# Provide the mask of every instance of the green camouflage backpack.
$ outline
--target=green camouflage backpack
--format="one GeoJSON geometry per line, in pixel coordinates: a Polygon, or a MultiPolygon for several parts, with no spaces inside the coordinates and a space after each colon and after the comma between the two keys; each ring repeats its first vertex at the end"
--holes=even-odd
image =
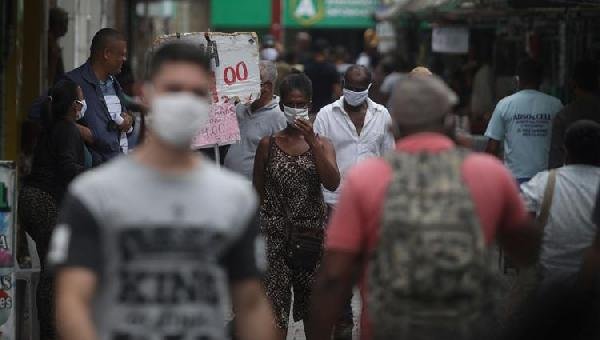
{"type": "Polygon", "coordinates": [[[494,316],[494,271],[496,267],[492,253],[486,247],[483,233],[469,191],[462,179],[461,166],[468,152],[458,149],[441,153],[399,154],[390,155],[387,159],[393,170],[393,176],[388,190],[383,213],[379,242],[369,262],[368,281],[368,309],[375,340],[405,339],[416,340],[425,339],[438,340],[488,339],[498,330],[492,327],[494,316]]]}

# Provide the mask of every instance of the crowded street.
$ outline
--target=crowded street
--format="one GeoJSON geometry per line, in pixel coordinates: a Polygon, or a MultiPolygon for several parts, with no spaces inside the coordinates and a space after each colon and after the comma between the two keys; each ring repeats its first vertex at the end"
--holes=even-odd
{"type": "Polygon", "coordinates": [[[600,0],[1,0],[0,9],[0,340],[600,340],[600,19],[600,0]]]}

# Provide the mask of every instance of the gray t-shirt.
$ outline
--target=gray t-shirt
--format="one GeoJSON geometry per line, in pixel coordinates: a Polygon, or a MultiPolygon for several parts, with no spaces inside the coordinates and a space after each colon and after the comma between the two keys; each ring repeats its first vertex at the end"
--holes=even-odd
{"type": "Polygon", "coordinates": [[[73,183],[61,211],[48,256],[50,264],[59,267],[82,267],[94,271],[100,280],[93,304],[94,320],[100,340],[133,339],[163,340],[168,339],[224,339],[224,319],[229,283],[259,276],[256,253],[258,228],[256,220],[257,199],[250,183],[237,175],[220,169],[204,160],[197,169],[180,176],[165,175],[142,165],[130,157],[124,157],[84,174],[73,183]]]}
{"type": "Polygon", "coordinates": [[[287,125],[286,120],[279,107],[279,98],[274,98],[269,104],[255,112],[250,112],[250,105],[239,104],[236,108],[236,112],[239,125],[241,138],[240,142],[230,146],[224,161],[224,165],[235,172],[244,176],[250,180],[253,178],[254,162],[256,152],[259,142],[263,137],[272,135],[284,129],[287,125]]]}

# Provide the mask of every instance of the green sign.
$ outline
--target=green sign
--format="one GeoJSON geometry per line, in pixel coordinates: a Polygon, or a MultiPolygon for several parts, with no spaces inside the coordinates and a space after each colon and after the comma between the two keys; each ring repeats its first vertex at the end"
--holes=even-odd
{"type": "Polygon", "coordinates": [[[373,16],[377,0],[284,0],[284,27],[293,28],[363,28],[373,27],[375,24],[373,16]]]}
{"type": "Polygon", "coordinates": [[[271,8],[272,0],[211,0],[211,27],[214,31],[220,28],[250,28],[254,29],[271,27],[271,8]]]}

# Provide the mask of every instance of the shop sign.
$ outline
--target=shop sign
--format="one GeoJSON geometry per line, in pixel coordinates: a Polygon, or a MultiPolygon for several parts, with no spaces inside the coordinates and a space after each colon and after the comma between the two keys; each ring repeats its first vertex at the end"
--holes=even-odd
{"type": "Polygon", "coordinates": [[[377,4],[377,0],[285,0],[284,7],[284,25],[289,28],[366,28],[374,26],[374,12],[377,4]]]}
{"type": "Polygon", "coordinates": [[[469,30],[465,27],[434,27],[432,31],[432,51],[438,53],[461,54],[467,53],[469,49],[469,30]]]}

